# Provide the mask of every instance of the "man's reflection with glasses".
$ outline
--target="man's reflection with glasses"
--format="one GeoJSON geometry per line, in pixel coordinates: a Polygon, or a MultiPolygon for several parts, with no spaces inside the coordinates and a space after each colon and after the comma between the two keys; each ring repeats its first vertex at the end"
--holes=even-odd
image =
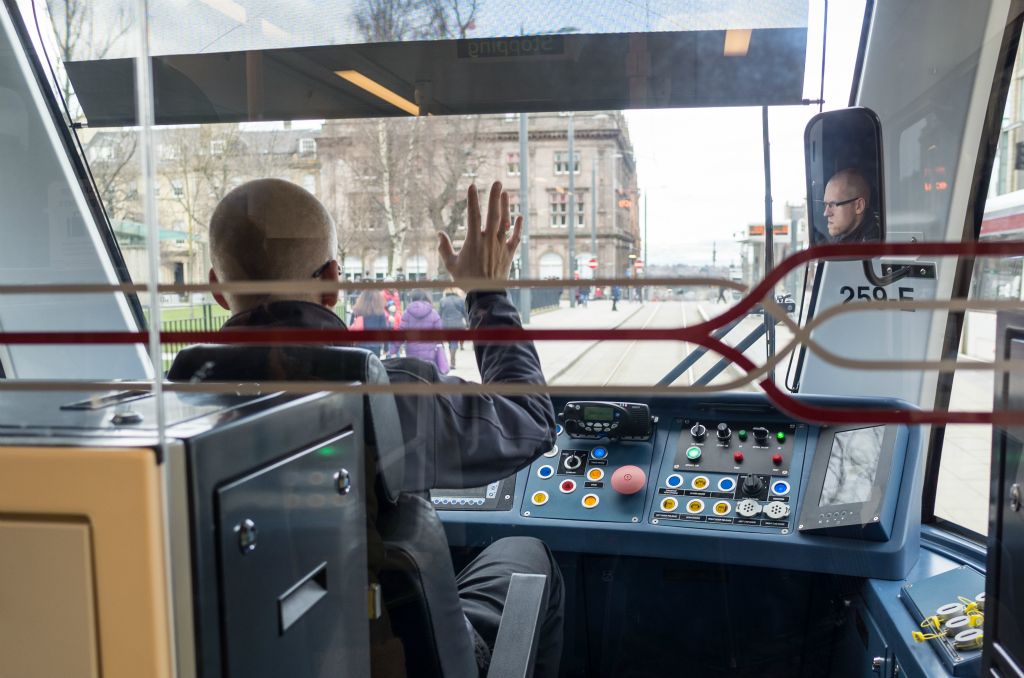
{"type": "Polygon", "coordinates": [[[863,174],[851,167],[836,172],[827,183],[824,194],[824,200],[817,202],[827,220],[827,227],[831,243],[849,243],[881,240],[881,232],[877,217],[870,207],[871,189],[863,174]]]}

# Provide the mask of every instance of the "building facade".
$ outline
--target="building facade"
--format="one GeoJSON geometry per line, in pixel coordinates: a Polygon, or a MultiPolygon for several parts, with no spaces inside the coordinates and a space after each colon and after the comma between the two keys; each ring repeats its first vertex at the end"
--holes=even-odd
{"type": "MultiPolygon", "coordinates": [[[[157,130],[157,207],[161,241],[161,283],[203,282],[209,269],[208,224],[217,202],[233,188],[256,177],[279,177],[302,186],[322,200],[338,227],[340,268],[345,279],[433,279],[447,275],[437,253],[437,231],[447,231],[458,248],[465,237],[465,189],[475,182],[484,205],[491,180],[500,179],[509,194],[513,215],[527,217],[528,270],[516,270],[521,278],[561,279],[625,276],[641,250],[636,165],[625,119],[620,112],[529,114],[529,154],[524,165],[519,152],[519,115],[500,115],[327,121],[312,129],[253,129],[244,125],[201,125],[157,130]],[[569,163],[569,121],[574,127],[574,163],[569,163]],[[570,257],[570,229],[575,233],[574,256],[570,257]],[[521,186],[525,166],[527,188],[526,201],[521,186]]],[[[138,156],[134,131],[89,131],[84,144],[97,186],[134,280],[147,280],[138,156]]]]}

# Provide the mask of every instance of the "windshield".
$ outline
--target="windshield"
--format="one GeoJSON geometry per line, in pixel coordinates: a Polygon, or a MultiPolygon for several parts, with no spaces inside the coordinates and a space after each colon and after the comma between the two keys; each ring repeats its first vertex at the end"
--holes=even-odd
{"type": "MultiPolygon", "coordinates": [[[[613,14],[605,4],[533,3],[403,4],[392,17],[382,3],[356,2],[284,12],[268,3],[203,2],[181,7],[157,4],[150,20],[151,52],[167,59],[154,61],[155,116],[160,125],[153,130],[153,189],[158,217],[160,283],[179,286],[206,283],[211,266],[208,230],[214,207],[233,188],[261,176],[287,179],[318,197],[337,224],[339,270],[345,281],[435,283],[428,293],[439,311],[446,272],[437,253],[437,232],[446,232],[457,245],[465,235],[465,191],[473,184],[484,196],[492,181],[502,181],[513,216],[524,216],[527,230],[512,275],[520,281],[562,281],[555,286],[511,287],[528,329],[646,329],[687,327],[712,319],[740,300],[774,262],[807,245],[802,128],[819,109],[845,107],[851,87],[863,4],[843,5],[823,47],[821,7],[800,2],[773,2],[751,12],[746,2],[719,3],[704,12],[672,2],[628,3],[613,14]],[[239,72],[209,73],[245,49],[308,48],[261,52],[259,65],[243,56],[239,72]],[[447,86],[444,75],[459,72],[478,84],[477,93],[447,86]],[[556,57],[540,79],[523,79],[545,54],[556,57]],[[301,72],[309,101],[280,71],[301,72]],[[506,11],[514,11],[521,38],[507,38],[506,11]],[[773,257],[765,257],[765,223],[773,223],[773,257]],[[671,58],[687,60],[689,66],[662,77],[671,58]],[[412,72],[426,52],[442,63],[412,72]],[[831,61],[823,89],[820,68],[824,46],[831,61]],[[264,90],[257,112],[251,91],[257,79],[264,90]],[[346,102],[325,94],[324,86],[348,94],[346,102]],[[607,52],[616,68],[602,67],[607,52]]],[[[56,65],[88,166],[131,280],[149,280],[139,139],[131,97],[110,95],[118,82],[131,92],[131,12],[115,3],[93,8],[73,3],[50,3],[52,34],[41,37],[61,57],[56,65]]],[[[698,356],[688,341],[538,341],[545,376],[551,384],[731,384],[744,391],[743,371],[714,353],[698,356]]],[[[166,331],[217,329],[229,315],[206,291],[182,291],[162,296],[161,327],[166,331]]],[[[764,314],[752,309],[725,338],[761,365],[769,351],[764,314]]],[[[447,356],[454,375],[477,380],[471,342],[458,341],[447,356]]],[[[803,294],[805,270],[795,270],[780,281],[775,294],[796,304],[803,294]]],[[[341,295],[334,312],[352,326],[359,288],[341,295]]],[[[410,286],[396,290],[399,311],[409,306],[410,286]]],[[[165,367],[178,346],[164,347],[165,367]]],[[[789,340],[781,329],[774,345],[789,340]]],[[[382,358],[395,351],[381,344],[382,358]]]]}

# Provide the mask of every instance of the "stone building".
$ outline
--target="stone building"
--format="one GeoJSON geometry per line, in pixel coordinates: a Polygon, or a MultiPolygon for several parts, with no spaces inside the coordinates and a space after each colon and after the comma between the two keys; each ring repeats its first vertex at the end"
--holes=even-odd
{"type": "MultiPolygon", "coordinates": [[[[457,244],[465,237],[462,199],[469,182],[476,182],[485,203],[490,181],[500,179],[510,196],[513,215],[520,215],[522,206],[518,114],[418,119],[328,121],[318,139],[323,149],[323,200],[339,223],[342,269],[346,277],[382,279],[399,275],[414,280],[445,275],[436,252],[436,230],[448,230],[457,244]]],[[[623,276],[640,250],[638,196],[635,161],[624,117],[618,112],[574,113],[576,267],[581,278],[623,276]],[[596,271],[586,264],[596,258],[596,271]]],[[[529,119],[528,197],[529,209],[529,270],[519,273],[528,278],[571,278],[568,245],[569,204],[568,113],[530,114],[529,119]]]]}
{"type": "MultiPolygon", "coordinates": [[[[518,116],[503,115],[325,121],[319,128],[293,129],[286,124],[270,129],[239,125],[205,125],[162,128],[156,131],[157,181],[156,198],[161,240],[161,279],[162,283],[205,281],[209,263],[207,229],[215,204],[234,187],[255,177],[285,178],[309,190],[323,202],[338,226],[340,268],[345,279],[428,279],[445,276],[437,252],[436,231],[445,229],[458,245],[465,236],[465,188],[475,181],[485,200],[491,179],[500,179],[509,193],[514,215],[522,211],[518,116]]],[[[641,250],[635,161],[624,117],[618,112],[573,113],[574,133],[575,247],[576,270],[581,278],[623,276],[641,250]],[[596,259],[595,271],[587,264],[596,259]]],[[[573,278],[569,257],[569,201],[568,113],[530,114],[529,119],[529,270],[519,274],[531,278],[573,278]]],[[[147,280],[139,169],[135,132],[128,130],[91,131],[83,143],[100,193],[133,279],[147,280]]]]}
{"type": "MultiPolygon", "coordinates": [[[[569,259],[569,156],[568,131],[570,116],[564,113],[529,114],[529,154],[527,165],[528,180],[529,271],[522,272],[522,278],[572,278],[575,271],[582,278],[623,276],[641,250],[636,164],[624,116],[618,111],[572,113],[574,131],[575,251],[576,266],[574,270],[569,259]],[[587,266],[590,260],[596,260],[596,270],[587,266]]],[[[476,174],[485,182],[491,177],[499,178],[508,192],[514,213],[521,214],[519,115],[487,116],[481,135],[480,151],[486,161],[476,174]]]]}

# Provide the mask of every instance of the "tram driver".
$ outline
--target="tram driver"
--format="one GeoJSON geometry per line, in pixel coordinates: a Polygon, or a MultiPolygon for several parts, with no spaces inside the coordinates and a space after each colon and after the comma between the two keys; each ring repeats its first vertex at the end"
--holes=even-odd
{"type": "Polygon", "coordinates": [[[836,172],[826,184],[823,203],[823,213],[827,220],[827,228],[831,243],[877,242],[881,240],[881,232],[879,224],[870,203],[871,193],[869,183],[861,172],[851,167],[836,172]]]}
{"type": "MultiPolygon", "coordinates": [[[[395,396],[406,445],[404,492],[421,492],[436,487],[476,487],[500,479],[523,467],[553,446],[555,422],[552,404],[546,394],[506,395],[429,394],[395,396]]],[[[259,179],[235,188],[218,204],[210,223],[211,281],[294,280],[314,278],[338,282],[337,233],[328,212],[314,196],[297,185],[278,179],[259,179]]],[[[534,674],[539,677],[557,677],[562,646],[563,586],[559,570],[547,546],[535,538],[515,537],[498,540],[485,550],[457,576],[460,599],[481,672],[488,667],[512,573],[539,573],[549,577],[534,674]]],[[[497,181],[491,187],[486,217],[482,223],[476,187],[468,190],[468,237],[457,254],[447,234],[439,234],[438,253],[456,284],[467,279],[494,280],[493,289],[472,289],[466,298],[470,328],[520,328],[521,319],[503,288],[520,238],[522,220],[510,221],[508,196],[497,181]]],[[[232,293],[214,293],[217,302],[232,313],[223,330],[276,327],[328,329],[346,327],[333,310],[338,298],[338,290],[320,293],[287,293],[262,296],[232,293]]],[[[545,384],[539,360],[532,342],[489,344],[476,342],[474,348],[482,381],[545,384]]],[[[401,646],[386,627],[371,631],[371,655],[375,675],[406,675],[401,646]]],[[[383,361],[392,383],[459,383],[461,378],[440,375],[434,364],[407,357],[383,361]]],[[[370,581],[375,581],[381,551],[370,544],[370,581]]],[[[368,506],[368,515],[376,516],[376,508],[368,506]]]]}

